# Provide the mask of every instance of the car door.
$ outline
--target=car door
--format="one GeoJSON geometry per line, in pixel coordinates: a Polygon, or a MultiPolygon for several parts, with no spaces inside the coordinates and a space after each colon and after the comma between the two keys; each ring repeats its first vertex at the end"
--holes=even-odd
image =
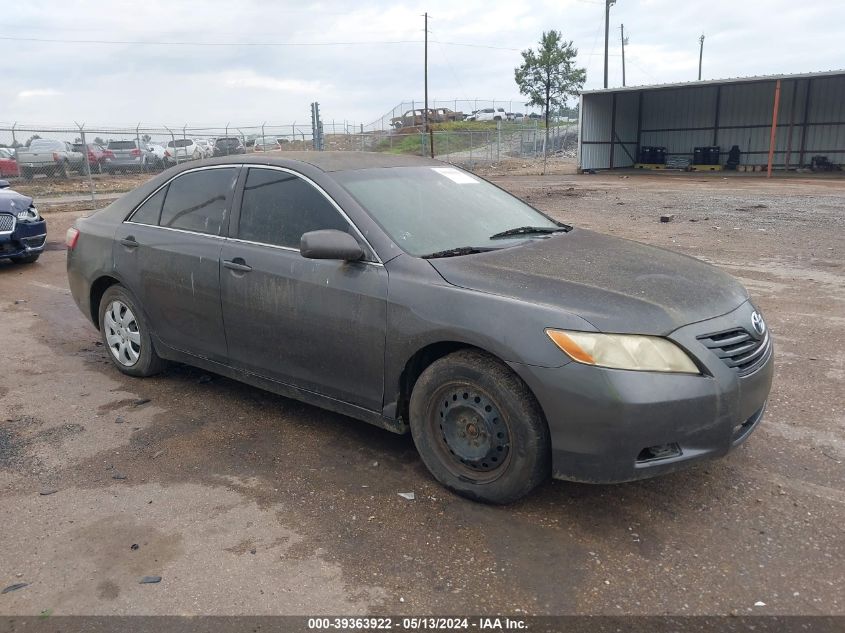
{"type": "Polygon", "coordinates": [[[113,247],[115,270],[139,301],[158,340],[175,349],[220,362],[225,362],[227,350],[220,303],[220,251],[227,231],[231,205],[239,168],[231,166],[214,166],[183,172],[148,198],[118,229],[113,247]]]}
{"type": "Polygon", "coordinates": [[[327,195],[308,180],[289,170],[267,167],[250,167],[245,177],[239,212],[221,254],[221,300],[230,361],[234,366],[259,375],[375,411],[382,410],[386,319],[387,273],[351,223],[327,195]],[[365,247],[371,261],[352,262],[304,259],[299,252],[301,234],[316,229],[337,229],[351,232],[365,247]]]}

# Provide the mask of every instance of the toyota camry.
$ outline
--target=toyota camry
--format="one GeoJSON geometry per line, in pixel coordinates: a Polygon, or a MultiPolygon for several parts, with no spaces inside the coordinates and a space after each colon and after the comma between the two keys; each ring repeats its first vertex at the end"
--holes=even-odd
{"type": "Polygon", "coordinates": [[[68,230],[67,270],[73,298],[100,333],[113,365],[127,375],[143,377],[158,373],[167,361],[186,363],[401,433],[410,433],[430,473],[449,489],[478,500],[505,504],[523,496],[549,477],[606,484],[650,477],[725,454],[744,441],[761,421],[772,381],[774,348],[764,320],[741,284],[718,269],[691,257],[560,223],[478,176],[447,164],[422,158],[358,152],[300,152],[269,156],[230,156],[173,167],[68,230]]]}

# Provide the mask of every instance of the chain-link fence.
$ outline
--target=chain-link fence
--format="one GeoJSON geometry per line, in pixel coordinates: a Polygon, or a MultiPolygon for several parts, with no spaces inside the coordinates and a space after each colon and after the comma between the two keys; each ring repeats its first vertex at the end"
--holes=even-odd
{"type": "MultiPolygon", "coordinates": [[[[0,124],[0,178],[30,185],[30,189],[41,195],[77,194],[95,197],[97,193],[130,189],[139,180],[173,165],[215,156],[313,149],[312,126],[308,122],[301,124],[228,125],[220,127],[188,126],[160,126],[110,127],[82,125],[62,126],[0,124]]],[[[439,122],[430,136],[421,125],[374,130],[353,122],[323,121],[323,148],[327,151],[369,151],[428,156],[433,146],[435,158],[461,165],[497,162],[509,157],[524,158],[543,156],[546,131],[541,122],[534,119],[503,121],[439,122]]],[[[549,154],[569,151],[573,157],[577,134],[575,124],[559,122],[549,128],[549,154]]]]}

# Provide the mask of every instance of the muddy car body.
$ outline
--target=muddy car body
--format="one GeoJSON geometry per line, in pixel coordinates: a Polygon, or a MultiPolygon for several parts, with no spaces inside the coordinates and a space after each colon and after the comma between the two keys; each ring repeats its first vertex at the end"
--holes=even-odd
{"type": "Polygon", "coordinates": [[[476,176],[431,159],[356,152],[299,152],[272,156],[230,157],[175,167],[80,222],[68,233],[68,277],[74,300],[100,330],[115,365],[130,376],[154,373],[165,359],[188,363],[402,433],[411,431],[424,462],[440,482],[464,495],[492,502],[509,502],[525,494],[549,476],[588,482],[620,482],[652,476],[724,454],[744,441],[762,418],[772,379],[772,339],[743,287],[727,274],[694,258],[560,224],[476,176]],[[194,208],[209,211],[203,218],[190,219],[194,208]]]}

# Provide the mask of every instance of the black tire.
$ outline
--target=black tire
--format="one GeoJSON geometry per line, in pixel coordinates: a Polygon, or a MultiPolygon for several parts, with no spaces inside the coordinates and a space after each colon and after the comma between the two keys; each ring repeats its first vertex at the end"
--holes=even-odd
{"type": "Polygon", "coordinates": [[[64,160],[59,163],[56,169],[56,175],[63,179],[67,179],[69,174],[68,163],[64,160]]]}
{"type": "Polygon", "coordinates": [[[548,427],[538,403],[525,383],[505,365],[495,357],[477,350],[462,350],[439,359],[424,370],[414,386],[409,407],[410,428],[419,453],[430,472],[443,485],[461,495],[480,501],[498,504],[510,503],[526,495],[551,475],[551,453],[548,427]]]}
{"type": "Polygon", "coordinates": [[[20,264],[31,264],[36,262],[40,256],[40,252],[32,253],[28,255],[18,256],[10,258],[13,263],[20,264]]]}
{"type": "Polygon", "coordinates": [[[20,172],[21,176],[26,180],[32,180],[34,175],[32,169],[25,167],[21,167],[20,172]]]}
{"type": "Polygon", "coordinates": [[[98,312],[98,318],[102,340],[111,361],[122,372],[130,376],[141,377],[151,376],[161,372],[166,367],[166,362],[159,357],[155,351],[149,332],[149,328],[144,315],[138,304],[126,288],[121,285],[117,284],[109,287],[102,296],[98,312]],[[137,360],[130,365],[124,364],[118,360],[116,351],[112,346],[109,340],[108,328],[106,322],[106,313],[117,300],[131,311],[137,328],[133,331],[139,335],[139,350],[137,360]]]}

